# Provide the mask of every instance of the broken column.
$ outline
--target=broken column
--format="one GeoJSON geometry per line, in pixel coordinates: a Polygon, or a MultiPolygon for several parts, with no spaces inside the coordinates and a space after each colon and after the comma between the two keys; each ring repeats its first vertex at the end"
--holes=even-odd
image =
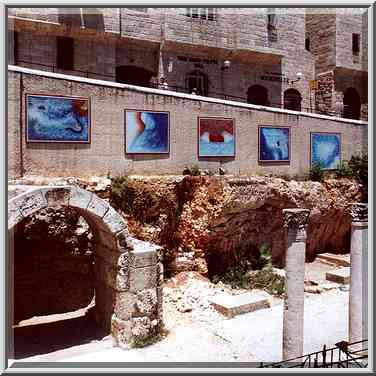
{"type": "Polygon", "coordinates": [[[351,209],[352,222],[351,231],[351,266],[350,285],[349,308],[349,343],[363,340],[367,338],[367,269],[368,232],[368,205],[363,203],[353,203],[351,209]]]}
{"type": "Polygon", "coordinates": [[[288,244],[285,259],[286,283],[286,296],[284,302],[283,329],[283,359],[285,360],[301,356],[303,355],[303,334],[304,312],[304,285],[305,265],[306,243],[306,227],[310,211],[306,209],[283,209],[283,215],[284,225],[288,231],[288,244]]]}

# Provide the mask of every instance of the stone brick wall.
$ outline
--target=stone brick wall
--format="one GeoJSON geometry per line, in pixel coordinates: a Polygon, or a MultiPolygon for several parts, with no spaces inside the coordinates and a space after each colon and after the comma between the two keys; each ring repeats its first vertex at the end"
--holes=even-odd
{"type": "Polygon", "coordinates": [[[26,144],[25,137],[24,107],[22,114],[22,136],[20,136],[18,113],[21,98],[17,84],[20,79],[20,73],[10,72],[8,78],[14,93],[14,100],[10,103],[8,131],[14,142],[9,144],[10,177],[20,172],[21,160],[25,174],[36,174],[68,176],[115,175],[127,173],[132,174],[180,174],[185,167],[196,164],[205,169],[216,169],[222,167],[232,174],[267,173],[306,173],[310,165],[310,131],[327,131],[340,132],[342,136],[342,156],[344,160],[367,149],[367,125],[355,122],[319,118],[315,115],[297,114],[280,110],[261,110],[246,104],[227,103],[208,99],[203,101],[193,96],[182,97],[177,94],[168,93],[162,94],[151,93],[146,90],[135,90],[113,87],[110,83],[106,86],[86,83],[84,78],[78,82],[68,79],[57,79],[22,73],[23,88],[22,99],[26,93],[47,93],[91,97],[91,145],[65,144],[26,144]],[[166,155],[126,155],[124,148],[124,109],[132,109],[166,111],[170,112],[170,153],[166,155]],[[224,158],[197,159],[197,116],[214,116],[234,118],[236,126],[236,158],[224,158]],[[291,126],[291,162],[287,164],[262,164],[258,162],[258,125],[291,126]],[[18,145],[22,142],[22,157],[18,145]]]}

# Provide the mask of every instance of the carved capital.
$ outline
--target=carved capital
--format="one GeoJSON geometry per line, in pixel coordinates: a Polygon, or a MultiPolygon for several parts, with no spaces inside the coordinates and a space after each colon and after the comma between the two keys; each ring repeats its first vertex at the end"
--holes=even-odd
{"type": "Polygon", "coordinates": [[[368,222],[368,204],[364,203],[353,203],[351,206],[351,212],[350,212],[352,219],[353,222],[368,222]]]}
{"type": "Polygon", "coordinates": [[[282,211],[283,215],[284,227],[287,227],[291,229],[298,230],[305,229],[305,228],[307,224],[310,212],[308,209],[285,209],[282,211]]]}

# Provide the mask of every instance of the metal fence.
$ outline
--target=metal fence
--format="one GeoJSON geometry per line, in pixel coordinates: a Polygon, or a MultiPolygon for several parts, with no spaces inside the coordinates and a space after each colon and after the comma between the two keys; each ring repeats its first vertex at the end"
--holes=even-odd
{"type": "Polygon", "coordinates": [[[328,348],[324,345],[322,350],[284,361],[273,363],[260,363],[259,368],[368,368],[368,340],[361,341],[350,343],[343,341],[336,343],[334,348],[328,348]]]}

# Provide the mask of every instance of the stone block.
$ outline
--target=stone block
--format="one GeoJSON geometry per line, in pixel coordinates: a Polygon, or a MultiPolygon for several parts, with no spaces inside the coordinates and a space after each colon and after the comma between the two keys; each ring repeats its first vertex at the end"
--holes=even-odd
{"type": "Polygon", "coordinates": [[[44,188],[41,188],[41,191],[45,198],[48,204],[48,206],[64,206],[69,204],[70,194],[70,187],[48,187],[44,188]]]}
{"type": "Polygon", "coordinates": [[[338,254],[324,253],[316,256],[317,259],[321,261],[321,260],[327,262],[340,266],[349,267],[350,265],[350,254],[344,254],[346,255],[338,254]]]}
{"type": "Polygon", "coordinates": [[[146,289],[137,293],[137,299],[136,304],[135,306],[137,310],[137,314],[141,315],[145,315],[149,316],[157,312],[158,304],[157,293],[155,288],[151,288],[153,289],[146,289]]]}
{"type": "Polygon", "coordinates": [[[47,200],[39,189],[38,189],[24,194],[15,199],[18,206],[23,217],[27,217],[35,212],[48,206],[47,200]]]}
{"type": "Polygon", "coordinates": [[[162,247],[154,245],[148,242],[143,241],[129,237],[128,240],[128,245],[133,248],[130,252],[132,256],[132,262],[131,266],[135,268],[140,268],[157,264],[158,260],[158,254],[157,250],[162,247]]]}
{"type": "Polygon", "coordinates": [[[109,204],[105,201],[101,199],[94,194],[93,194],[87,208],[87,210],[99,217],[103,218],[109,209],[109,204]]]}
{"type": "Polygon", "coordinates": [[[132,325],[130,320],[123,320],[119,318],[114,314],[111,318],[111,331],[115,344],[121,347],[129,348],[130,346],[131,341],[132,337],[132,325]]]}
{"type": "Polygon", "coordinates": [[[129,268],[129,288],[131,292],[139,292],[146,289],[156,288],[157,284],[157,270],[156,266],[147,266],[149,267],[137,268],[129,268]]]}
{"type": "Polygon", "coordinates": [[[114,306],[114,312],[117,317],[123,320],[129,320],[133,315],[136,310],[136,305],[137,299],[135,294],[128,292],[116,292],[114,306]]]}
{"type": "Polygon", "coordinates": [[[236,295],[220,294],[222,295],[215,296],[211,299],[211,303],[217,311],[229,318],[231,318],[237,315],[252,312],[261,309],[270,307],[270,296],[268,293],[261,291],[252,291],[252,292],[236,295]]]}
{"type": "Polygon", "coordinates": [[[111,232],[113,233],[117,233],[124,230],[127,230],[127,226],[126,222],[116,211],[116,210],[111,207],[110,206],[106,214],[104,215],[103,220],[106,224],[111,232]]]}
{"type": "Polygon", "coordinates": [[[350,282],[350,275],[351,271],[350,267],[345,267],[331,271],[326,272],[326,280],[333,282],[344,284],[349,284],[350,282]]]}
{"type": "Polygon", "coordinates": [[[93,193],[87,191],[78,187],[71,187],[71,190],[69,202],[69,206],[76,207],[82,209],[87,209],[93,193]]]}
{"type": "Polygon", "coordinates": [[[9,201],[8,204],[8,229],[10,229],[15,225],[21,221],[22,221],[23,217],[18,207],[14,201],[9,201]]]}

